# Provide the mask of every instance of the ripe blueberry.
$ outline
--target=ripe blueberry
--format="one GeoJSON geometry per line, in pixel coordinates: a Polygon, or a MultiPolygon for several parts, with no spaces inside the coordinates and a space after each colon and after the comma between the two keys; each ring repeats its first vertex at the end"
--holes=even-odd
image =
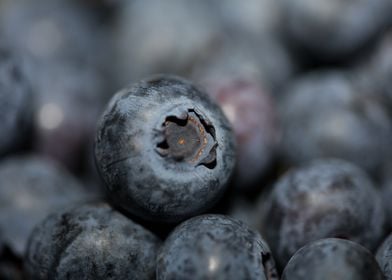
{"type": "Polygon", "coordinates": [[[237,140],[237,160],[235,180],[235,186],[240,190],[244,191],[256,187],[259,182],[261,177],[265,174],[269,167],[277,149],[279,137],[279,128],[276,119],[276,111],[271,98],[258,80],[250,77],[245,78],[238,75],[222,75],[219,77],[214,77],[205,82],[207,91],[219,104],[231,123],[237,140]]]}
{"type": "Polygon", "coordinates": [[[209,214],[192,218],[179,225],[171,234],[164,243],[158,255],[157,268],[157,279],[278,279],[273,258],[268,246],[258,233],[248,228],[244,223],[226,216],[209,214]]]}
{"type": "Polygon", "coordinates": [[[391,2],[387,0],[339,1],[341,0],[303,0],[299,1],[281,0],[286,25],[285,28],[291,40],[297,43],[306,50],[308,55],[313,54],[323,60],[335,60],[349,55],[353,52],[359,49],[382,30],[390,19],[391,12],[391,2]]]}
{"type": "Polygon", "coordinates": [[[121,91],[113,97],[102,117],[98,127],[95,146],[96,163],[106,185],[109,196],[115,204],[135,215],[147,220],[176,222],[201,212],[210,207],[224,191],[234,168],[235,156],[233,135],[229,123],[218,106],[209,99],[207,95],[196,88],[189,82],[179,78],[170,76],[158,76],[139,82],[121,91]]]}
{"type": "Polygon", "coordinates": [[[385,157],[392,155],[392,149],[390,143],[392,136],[392,122],[384,105],[375,95],[356,84],[348,73],[335,71],[310,73],[295,82],[288,88],[285,98],[281,105],[281,117],[283,129],[282,144],[282,152],[285,158],[291,163],[297,164],[321,157],[332,157],[341,158],[352,162],[360,166],[370,173],[377,173],[385,157]]]}
{"type": "Polygon", "coordinates": [[[298,250],[290,260],[283,272],[282,280],[300,280],[304,279],[321,280],[333,279],[338,280],[380,280],[384,279],[381,271],[373,255],[367,249],[356,243],[348,240],[333,238],[326,238],[310,243],[298,250]]]}
{"type": "Polygon", "coordinates": [[[0,230],[8,247],[17,255],[20,256],[24,253],[27,240],[34,226],[44,218],[49,212],[75,202],[84,200],[89,198],[81,185],[69,174],[51,161],[36,157],[21,157],[9,158],[1,162],[0,167],[0,230]]]}
{"type": "Polygon", "coordinates": [[[42,223],[37,226],[30,237],[25,260],[27,276],[31,279],[152,279],[155,272],[156,253],[160,244],[159,239],[145,229],[114,210],[104,203],[94,203],[68,209],[49,215],[42,223]]]}
{"type": "Polygon", "coordinates": [[[326,159],[316,161],[297,169],[291,170],[276,183],[269,198],[266,202],[264,215],[261,229],[269,243],[279,265],[283,267],[295,252],[307,243],[318,239],[330,237],[340,237],[355,241],[372,250],[378,245],[384,233],[385,215],[380,195],[366,174],[353,164],[339,160],[326,159]]]}
{"type": "Polygon", "coordinates": [[[212,11],[210,1],[192,1],[172,0],[164,3],[159,1],[149,0],[137,0],[135,1],[124,1],[119,10],[115,36],[116,54],[116,76],[119,84],[124,84],[131,77],[136,81],[154,73],[171,73],[179,75],[187,75],[197,62],[205,59],[216,46],[222,36],[221,30],[216,16],[212,11]]]}

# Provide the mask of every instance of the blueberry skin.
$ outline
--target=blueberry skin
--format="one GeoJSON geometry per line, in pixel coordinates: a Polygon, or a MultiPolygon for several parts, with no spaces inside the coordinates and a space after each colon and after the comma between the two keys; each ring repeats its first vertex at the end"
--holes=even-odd
{"type": "Polygon", "coordinates": [[[283,272],[282,280],[300,280],[304,279],[321,280],[328,280],[333,279],[340,280],[366,280],[371,279],[376,280],[380,280],[384,279],[381,271],[373,255],[367,249],[356,243],[348,240],[333,238],[326,238],[310,243],[298,250],[290,260],[283,272]]]}
{"type": "Polygon", "coordinates": [[[192,218],[177,226],[164,243],[158,255],[157,268],[156,272],[157,279],[278,279],[273,258],[268,246],[258,233],[248,228],[245,224],[240,221],[226,216],[209,214],[192,218]]]}
{"type": "Polygon", "coordinates": [[[280,107],[281,120],[283,129],[282,142],[282,155],[291,164],[302,164],[321,157],[333,157],[345,159],[358,165],[370,173],[377,173],[385,158],[392,155],[390,140],[392,136],[392,121],[384,104],[373,91],[369,91],[361,85],[354,82],[356,78],[347,72],[329,70],[310,73],[295,81],[289,86],[280,107]]]}
{"type": "Polygon", "coordinates": [[[362,47],[379,33],[387,24],[390,19],[391,3],[389,0],[363,0],[359,1],[321,0],[314,1],[310,0],[293,1],[287,0],[280,0],[285,20],[285,31],[292,42],[296,42],[306,51],[315,55],[322,60],[335,60],[341,58],[345,58],[362,47]]]}
{"type": "Polygon", "coordinates": [[[351,163],[335,159],[325,159],[312,162],[305,166],[290,171],[277,182],[264,206],[264,216],[262,220],[261,230],[270,246],[278,264],[283,268],[294,252],[307,243],[318,239],[330,237],[341,237],[357,242],[371,250],[375,249],[384,235],[385,215],[380,195],[366,174],[351,163]]]}
{"type": "Polygon", "coordinates": [[[384,241],[378,249],[376,255],[376,259],[381,269],[384,274],[386,280],[388,280],[392,279],[392,235],[390,234],[384,241]]]}
{"type": "Polygon", "coordinates": [[[95,152],[97,167],[106,185],[108,193],[113,202],[130,213],[146,220],[165,222],[176,222],[204,211],[215,203],[225,189],[233,171],[236,157],[234,137],[228,121],[218,106],[210,100],[206,94],[200,91],[189,82],[175,76],[157,76],[132,85],[114,96],[99,122],[95,146],[95,152]],[[199,149],[199,143],[207,146],[199,149]],[[197,129],[191,128],[195,122],[197,129]]]}
{"type": "Polygon", "coordinates": [[[0,163],[0,232],[2,232],[5,242],[15,255],[20,256],[24,253],[28,238],[35,225],[47,216],[50,212],[76,202],[89,199],[93,196],[86,193],[82,185],[72,176],[61,167],[52,161],[34,156],[21,156],[6,159],[0,163]]]}
{"type": "Polygon", "coordinates": [[[156,254],[160,245],[159,239],[153,234],[114,210],[105,203],[94,203],[72,208],[51,214],[39,225],[35,229],[30,238],[25,260],[28,279],[154,279],[156,254]]]}
{"type": "Polygon", "coordinates": [[[14,52],[8,47],[4,46],[0,46],[0,129],[2,136],[0,139],[0,156],[4,156],[26,144],[28,138],[27,136],[31,129],[31,120],[33,116],[33,96],[30,85],[25,73],[25,61],[23,61],[18,53],[14,52]]]}

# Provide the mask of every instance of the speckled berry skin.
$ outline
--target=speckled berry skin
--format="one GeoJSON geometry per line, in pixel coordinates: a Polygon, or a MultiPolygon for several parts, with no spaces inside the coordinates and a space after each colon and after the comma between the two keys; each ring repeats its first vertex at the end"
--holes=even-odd
{"type": "Polygon", "coordinates": [[[156,76],[126,88],[113,97],[99,123],[96,137],[95,150],[97,167],[106,185],[109,196],[114,203],[132,214],[146,220],[165,222],[176,222],[197,214],[212,206],[224,191],[229,181],[235,165],[235,141],[230,125],[220,108],[209,99],[207,95],[199,90],[188,81],[172,76],[156,76]]]}
{"type": "Polygon", "coordinates": [[[333,238],[328,238],[313,242],[301,248],[295,254],[290,260],[285,269],[282,276],[282,280],[301,280],[305,279],[320,280],[370,280],[380,280],[384,279],[381,271],[373,255],[367,249],[356,243],[348,240],[333,238]]]}
{"type": "Polygon", "coordinates": [[[357,242],[371,250],[375,249],[384,235],[385,215],[380,195],[366,174],[351,163],[335,159],[325,159],[312,162],[300,168],[291,170],[276,183],[269,198],[266,202],[264,215],[261,229],[265,236],[280,267],[284,267],[288,260],[299,248],[312,241],[323,238],[334,237],[344,238],[357,242]]]}
{"type": "Polygon", "coordinates": [[[243,223],[227,216],[209,214],[207,215],[197,216],[182,223],[174,230],[164,243],[158,255],[157,268],[157,279],[269,279],[278,279],[273,258],[268,246],[258,233],[250,229],[243,223]]]}
{"type": "Polygon", "coordinates": [[[0,157],[17,149],[26,142],[26,136],[31,128],[33,113],[33,96],[30,85],[24,71],[23,63],[17,53],[13,53],[7,46],[0,46],[0,130],[2,137],[0,137],[0,157]]]}
{"type": "Polygon", "coordinates": [[[391,280],[392,278],[392,234],[390,234],[384,241],[378,249],[376,255],[376,259],[381,269],[384,274],[386,280],[391,280]]]}
{"type": "Polygon", "coordinates": [[[35,156],[21,156],[7,158],[0,163],[0,230],[3,234],[4,240],[15,255],[20,256],[24,254],[28,238],[35,225],[46,217],[48,213],[74,203],[91,199],[92,195],[86,193],[82,185],[71,175],[55,162],[35,156]]]}
{"type": "Polygon", "coordinates": [[[159,239],[150,232],[130,220],[121,214],[115,211],[105,203],[95,203],[76,207],[49,215],[41,224],[36,227],[30,238],[25,260],[28,279],[154,279],[156,254],[160,243],[159,239]]]}

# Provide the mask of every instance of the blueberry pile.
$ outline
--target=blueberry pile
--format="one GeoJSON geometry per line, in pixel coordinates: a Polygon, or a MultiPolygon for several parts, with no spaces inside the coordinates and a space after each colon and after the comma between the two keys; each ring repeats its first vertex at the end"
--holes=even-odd
{"type": "Polygon", "coordinates": [[[392,279],[392,2],[388,0],[341,1],[337,0],[202,0],[198,1],[160,0],[0,0],[0,280],[85,279],[158,279],[373,280],[392,279]]]}

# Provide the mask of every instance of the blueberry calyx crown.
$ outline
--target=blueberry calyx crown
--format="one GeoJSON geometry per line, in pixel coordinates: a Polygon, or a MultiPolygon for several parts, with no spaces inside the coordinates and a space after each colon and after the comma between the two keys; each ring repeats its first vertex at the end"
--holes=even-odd
{"type": "Polygon", "coordinates": [[[216,148],[218,144],[215,138],[215,130],[211,122],[195,109],[187,109],[189,110],[184,110],[177,114],[171,114],[166,117],[159,130],[161,134],[161,141],[158,142],[157,147],[157,151],[161,156],[180,162],[185,162],[194,166],[203,165],[212,170],[216,165],[216,148]]]}

